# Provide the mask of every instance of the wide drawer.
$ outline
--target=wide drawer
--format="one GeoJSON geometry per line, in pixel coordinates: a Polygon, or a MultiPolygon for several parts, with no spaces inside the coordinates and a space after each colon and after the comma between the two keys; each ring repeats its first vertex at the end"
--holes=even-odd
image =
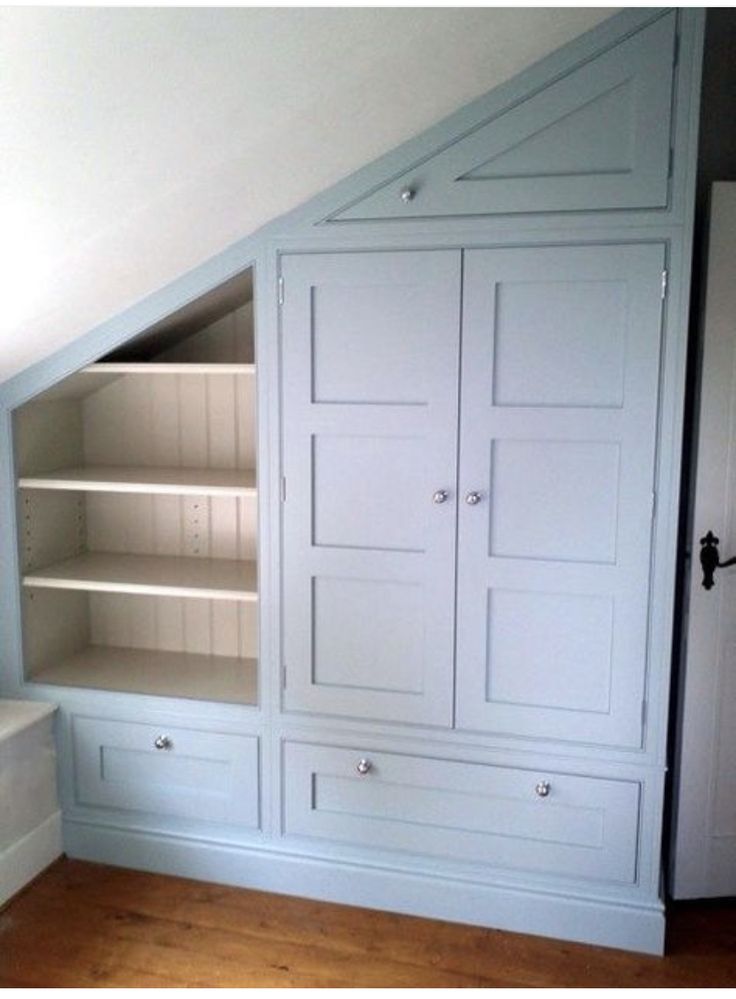
{"type": "Polygon", "coordinates": [[[363,847],[436,855],[455,860],[618,883],[632,883],[635,879],[640,785],[633,781],[607,779],[382,752],[291,742],[284,744],[284,774],[285,834],[312,837],[363,847]]]}
{"type": "Polygon", "coordinates": [[[227,734],[77,716],[73,723],[77,802],[81,805],[143,811],[159,815],[227,823],[257,828],[259,824],[259,749],[257,736],[227,734]]]}

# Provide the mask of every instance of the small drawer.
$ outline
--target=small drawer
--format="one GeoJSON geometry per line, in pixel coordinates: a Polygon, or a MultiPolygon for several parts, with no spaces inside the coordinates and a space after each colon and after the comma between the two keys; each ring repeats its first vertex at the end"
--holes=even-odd
{"type": "Polygon", "coordinates": [[[370,751],[364,747],[353,749],[287,742],[284,747],[285,834],[312,837],[363,847],[407,851],[505,868],[619,883],[632,883],[635,879],[640,788],[638,782],[607,779],[370,751]]]}
{"type": "Polygon", "coordinates": [[[73,724],[77,801],[80,805],[142,811],[162,816],[173,816],[259,828],[259,739],[255,736],[226,734],[101,719],[76,717],[73,724]]]}

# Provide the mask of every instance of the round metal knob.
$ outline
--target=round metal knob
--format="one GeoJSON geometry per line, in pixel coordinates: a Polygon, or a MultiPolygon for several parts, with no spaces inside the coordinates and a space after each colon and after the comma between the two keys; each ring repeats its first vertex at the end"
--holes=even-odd
{"type": "Polygon", "coordinates": [[[416,192],[412,187],[406,187],[401,190],[400,195],[402,201],[407,204],[415,198],[416,192]]]}
{"type": "Polygon", "coordinates": [[[543,780],[538,783],[535,788],[536,794],[540,797],[547,797],[550,792],[550,785],[549,781],[543,780]]]}
{"type": "Polygon", "coordinates": [[[372,763],[367,759],[361,758],[357,764],[356,769],[359,775],[366,775],[372,768],[372,763]]]}
{"type": "Polygon", "coordinates": [[[154,744],[155,748],[159,750],[169,750],[173,748],[173,742],[171,738],[165,735],[160,735],[155,739],[154,744]]]}
{"type": "Polygon", "coordinates": [[[465,501],[469,505],[476,505],[480,503],[482,498],[481,494],[475,491],[471,491],[466,494],[465,501]]]}
{"type": "Polygon", "coordinates": [[[434,504],[440,504],[444,503],[448,499],[449,495],[448,491],[444,490],[438,490],[434,492],[432,499],[434,504]]]}

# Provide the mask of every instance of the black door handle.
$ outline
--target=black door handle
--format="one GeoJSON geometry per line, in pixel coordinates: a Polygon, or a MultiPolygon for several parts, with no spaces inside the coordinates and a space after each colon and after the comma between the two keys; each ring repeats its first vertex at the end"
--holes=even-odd
{"type": "Polygon", "coordinates": [[[700,561],[703,573],[703,587],[709,591],[714,585],[714,574],[716,569],[736,564],[736,557],[721,562],[718,548],[719,540],[710,530],[700,541],[701,546],[700,553],[700,561]]]}

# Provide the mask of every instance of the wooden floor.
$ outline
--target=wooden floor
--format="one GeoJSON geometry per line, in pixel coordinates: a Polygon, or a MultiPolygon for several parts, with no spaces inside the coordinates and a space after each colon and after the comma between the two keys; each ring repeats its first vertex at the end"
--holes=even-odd
{"type": "Polygon", "coordinates": [[[236,986],[287,987],[500,987],[504,986],[711,987],[736,985],[736,904],[678,904],[670,914],[669,957],[660,959],[524,936],[141,873],[61,859],[0,913],[0,987],[179,987],[236,986]]]}

